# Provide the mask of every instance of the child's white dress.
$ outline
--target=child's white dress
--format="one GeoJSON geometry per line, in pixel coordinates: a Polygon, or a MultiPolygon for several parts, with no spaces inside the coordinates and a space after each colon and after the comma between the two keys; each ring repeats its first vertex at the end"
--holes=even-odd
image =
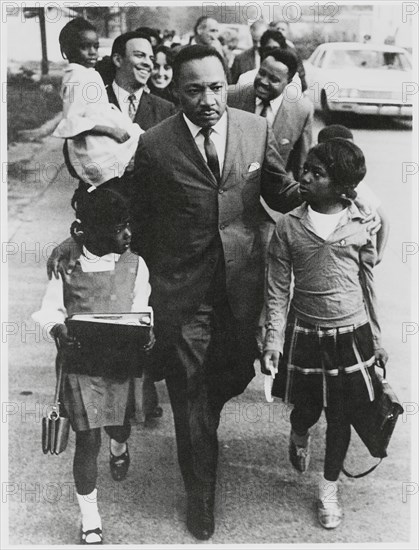
{"type": "Polygon", "coordinates": [[[70,63],[65,70],[62,83],[61,94],[63,101],[63,117],[53,134],[56,137],[68,139],[68,151],[70,163],[81,180],[90,185],[98,186],[111,179],[122,176],[127,166],[134,155],[137,147],[139,137],[143,131],[138,124],[132,122],[128,116],[120,111],[117,107],[109,102],[105,86],[99,73],[92,68],[87,68],[77,63],[70,63]],[[97,125],[101,125],[124,129],[131,137],[125,143],[119,143],[110,137],[97,135],[84,134],[80,136],[81,132],[87,132],[97,125]]]}

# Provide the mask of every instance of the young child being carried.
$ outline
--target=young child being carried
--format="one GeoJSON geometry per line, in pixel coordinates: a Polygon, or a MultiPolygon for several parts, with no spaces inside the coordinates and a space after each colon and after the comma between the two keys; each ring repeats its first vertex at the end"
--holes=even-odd
{"type": "Polygon", "coordinates": [[[69,418],[76,437],[73,471],[82,524],[81,544],[102,544],[102,523],[97,504],[97,459],[101,444],[101,430],[103,426],[110,439],[110,468],[113,479],[119,482],[126,477],[130,461],[127,441],[131,432],[130,418],[136,416],[135,388],[147,355],[154,342],[152,333],[148,344],[142,346],[135,341],[122,344],[117,339],[104,342],[94,341],[79,346],[69,337],[65,318],[75,313],[100,313],[139,312],[147,311],[150,290],[148,269],[143,259],[130,251],[131,232],[129,225],[128,205],[123,197],[114,190],[100,188],[93,193],[87,193],[78,202],[77,216],[79,220],[78,237],[83,246],[74,270],[62,279],[53,279],[49,282],[40,311],[33,314],[33,319],[50,332],[59,344],[58,360],[63,367],[63,380],[60,400],[69,418]]]}
{"type": "Polygon", "coordinates": [[[66,24],[59,35],[59,39],[62,55],[70,62],[63,76],[61,93],[63,101],[63,118],[58,125],[53,136],[66,139],[64,151],[71,170],[85,185],[89,190],[122,176],[129,165],[135,153],[139,137],[144,132],[141,128],[109,101],[105,86],[101,77],[94,68],[98,58],[98,38],[95,27],[82,18],[77,18],[66,24]]]}
{"type": "Polygon", "coordinates": [[[354,143],[342,138],[336,138],[315,146],[309,151],[300,182],[301,195],[306,202],[279,220],[269,248],[267,275],[267,319],[262,371],[273,376],[280,370],[274,381],[273,394],[292,404],[289,455],[292,465],[300,472],[307,471],[310,455],[310,428],[318,421],[324,407],[327,423],[324,474],[319,483],[318,518],[321,525],[328,529],[337,527],[343,517],[338,498],[337,483],[349,445],[351,430],[351,410],[372,401],[379,386],[375,363],[385,365],[388,356],[381,346],[372,273],[377,254],[373,240],[361,219],[359,211],[352,201],[356,196],[355,188],[366,174],[364,154],[354,143]],[[293,296],[289,307],[292,273],[294,277],[293,296]]]}

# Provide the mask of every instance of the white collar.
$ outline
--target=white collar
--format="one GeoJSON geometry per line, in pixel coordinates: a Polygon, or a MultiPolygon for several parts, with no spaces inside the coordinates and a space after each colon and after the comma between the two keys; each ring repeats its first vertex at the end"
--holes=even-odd
{"type": "Polygon", "coordinates": [[[119,103],[122,99],[122,102],[126,101],[127,103],[127,98],[132,94],[136,97],[136,101],[139,102],[141,99],[143,92],[149,93],[148,87],[142,87],[134,92],[129,92],[117,84],[115,80],[112,83],[112,88],[119,103]]]}
{"type": "MultiPolygon", "coordinates": [[[[225,111],[222,116],[219,120],[215,125],[211,127],[215,133],[225,137],[227,134],[227,111],[225,111]]],[[[202,127],[195,125],[183,112],[183,117],[194,139],[195,139],[200,132],[202,127]]]]}
{"type": "Polygon", "coordinates": [[[84,245],[82,249],[83,253],[79,259],[81,265],[84,272],[90,272],[111,271],[115,269],[115,265],[118,261],[121,255],[114,253],[109,253],[105,255],[100,257],[92,253],[91,253],[84,245]]]}
{"type": "MultiPolygon", "coordinates": [[[[278,96],[270,101],[269,103],[270,107],[275,114],[276,114],[283,101],[284,93],[283,93],[278,96]]],[[[260,98],[256,96],[256,105],[258,106],[263,104],[263,102],[260,98]]]]}

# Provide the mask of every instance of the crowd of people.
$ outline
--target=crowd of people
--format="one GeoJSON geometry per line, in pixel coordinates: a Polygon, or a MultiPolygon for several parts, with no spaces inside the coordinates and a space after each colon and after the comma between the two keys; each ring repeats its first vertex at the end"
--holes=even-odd
{"type": "Polygon", "coordinates": [[[317,506],[318,521],[326,529],[336,528],[343,518],[337,483],[349,443],[352,407],[360,408],[374,399],[377,383],[374,364],[384,365],[388,357],[381,343],[373,281],[373,268],[382,258],[389,225],[370,189],[358,186],[366,174],[365,159],[347,127],[327,127],[313,148],[313,105],[304,93],[307,86],[301,62],[283,22],[251,24],[252,48],[234,57],[235,36],[220,30],[217,20],[202,16],[196,23],[191,44],[179,47],[171,38],[145,26],[115,38],[110,58],[98,61],[98,36],[92,24],[80,17],[68,23],[59,36],[62,53],[69,63],[63,79],[63,117],[54,134],[63,139],[65,163],[79,183],[71,202],[76,214],[70,237],[54,250],[48,262],[50,281],[40,309],[33,317],[48,328],[59,345],[59,358],[64,372],[60,398],[76,436],[73,472],[82,521],[81,544],[102,544],[103,526],[97,500],[97,462],[102,426],[109,437],[110,471],[116,482],[125,479],[130,468],[129,439],[133,416],[145,420],[162,417],[155,382],[165,379],[172,407],[179,464],[187,496],[186,528],[199,540],[208,540],[213,534],[218,449],[217,430],[224,403],[242,393],[255,375],[255,359],[260,359],[263,375],[275,378],[273,394],[294,405],[288,453],[292,466],[301,473],[307,470],[310,457],[310,429],[325,409],[327,424],[324,474],[320,476],[317,506]],[[116,341],[81,347],[68,330],[66,318],[77,312],[106,313],[137,312],[151,305],[154,311],[154,329],[147,344],[116,351],[116,341]],[[100,101],[89,101],[84,92],[93,83],[100,92],[100,101]],[[379,209],[382,223],[367,213],[379,209]],[[291,300],[291,273],[294,280],[291,300]]]}

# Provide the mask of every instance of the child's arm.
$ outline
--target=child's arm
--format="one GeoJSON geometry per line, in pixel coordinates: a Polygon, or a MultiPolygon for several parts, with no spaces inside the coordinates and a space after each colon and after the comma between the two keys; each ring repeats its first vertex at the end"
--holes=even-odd
{"type": "MultiPolygon", "coordinates": [[[[149,270],[143,258],[135,256],[138,260],[137,274],[133,291],[133,301],[131,311],[138,312],[143,310],[148,307],[150,292],[151,294],[151,288],[149,282],[149,270]]],[[[150,340],[144,347],[144,351],[148,352],[153,348],[156,340],[153,329],[151,326],[150,335],[150,340]]]]}
{"type": "Polygon", "coordinates": [[[44,296],[42,302],[40,310],[32,314],[32,319],[40,325],[43,334],[50,334],[55,338],[61,335],[62,329],[57,328],[63,326],[65,327],[64,322],[67,316],[67,312],[64,306],[63,295],[63,284],[61,278],[57,279],[53,278],[49,282],[44,296]]]}
{"type": "Polygon", "coordinates": [[[381,207],[377,208],[377,212],[380,217],[381,221],[381,227],[378,232],[376,238],[377,256],[376,265],[380,263],[383,257],[385,248],[386,247],[389,235],[390,227],[389,219],[381,207]]]}
{"type": "Polygon", "coordinates": [[[96,125],[89,130],[85,131],[71,137],[70,139],[78,138],[84,135],[94,135],[105,136],[109,137],[113,139],[119,143],[123,143],[130,139],[130,134],[125,130],[121,128],[114,128],[109,126],[101,125],[96,125]]]}
{"type": "Polygon", "coordinates": [[[283,351],[286,321],[290,296],[291,276],[291,257],[286,235],[284,229],[284,218],[281,218],[277,225],[270,244],[268,254],[268,262],[266,280],[266,294],[265,298],[267,314],[266,329],[262,370],[265,374],[269,374],[278,367],[278,363],[283,351]]]}
{"type": "Polygon", "coordinates": [[[360,268],[359,278],[363,293],[363,297],[373,336],[375,355],[377,362],[383,366],[385,365],[388,359],[387,353],[381,344],[381,331],[378,319],[376,294],[375,293],[373,271],[376,261],[377,252],[373,243],[370,239],[367,244],[362,247],[359,254],[360,268]]]}

